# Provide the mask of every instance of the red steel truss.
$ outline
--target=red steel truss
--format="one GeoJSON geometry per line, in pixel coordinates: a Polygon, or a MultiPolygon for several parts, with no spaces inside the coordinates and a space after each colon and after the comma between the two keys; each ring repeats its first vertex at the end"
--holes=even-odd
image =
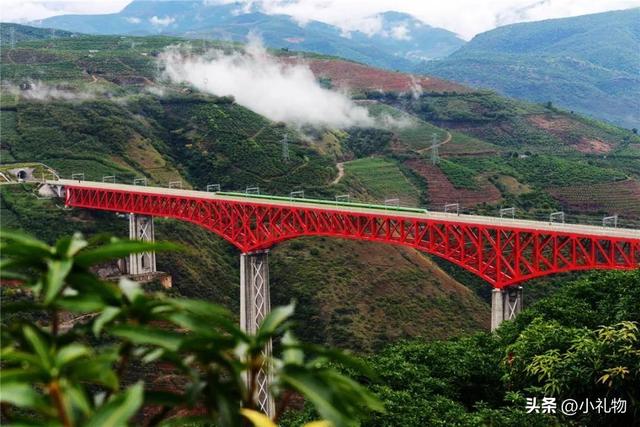
{"type": "Polygon", "coordinates": [[[66,186],[66,206],[175,218],[197,224],[223,237],[243,252],[249,252],[270,247],[278,242],[302,236],[330,236],[387,243],[412,247],[443,258],[460,266],[479,276],[498,289],[536,277],[568,271],[594,269],[632,269],[640,267],[640,239],[601,236],[558,231],[536,230],[507,225],[487,225],[436,219],[404,217],[385,213],[368,213],[304,206],[255,203],[250,201],[224,200],[86,187],[79,186],[66,186]]]}

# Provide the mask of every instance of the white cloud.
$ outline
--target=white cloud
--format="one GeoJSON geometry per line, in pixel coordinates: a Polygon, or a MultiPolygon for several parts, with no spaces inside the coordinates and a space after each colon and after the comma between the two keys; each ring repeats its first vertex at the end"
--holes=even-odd
{"type": "MultiPolygon", "coordinates": [[[[382,31],[381,21],[376,15],[381,12],[392,10],[409,13],[426,23],[433,26],[445,28],[459,34],[467,40],[476,34],[499,26],[517,22],[529,21],[579,15],[635,7],[640,7],[640,0],[450,0],[446,1],[436,0],[202,0],[204,5],[239,3],[238,12],[243,13],[250,10],[259,9],[271,14],[288,14],[302,24],[315,20],[339,26],[345,35],[357,30],[370,35],[382,31]]],[[[82,14],[114,13],[119,11],[132,0],[2,0],[1,21],[6,22],[24,22],[67,13],[82,14]]]]}
{"type": "Polygon", "coordinates": [[[406,23],[403,23],[392,28],[390,32],[390,36],[395,39],[400,40],[411,40],[410,31],[406,23]]]}
{"type": "Polygon", "coordinates": [[[311,125],[341,128],[352,126],[371,126],[375,123],[365,108],[355,105],[346,95],[326,89],[320,86],[311,70],[304,64],[284,64],[269,55],[258,40],[254,39],[247,45],[245,52],[228,54],[218,51],[209,52],[206,56],[185,56],[175,48],[166,51],[159,57],[165,67],[165,75],[174,82],[187,83],[202,91],[221,96],[232,95],[238,103],[274,121],[281,121],[300,126],[311,125]]]}
{"type": "Polygon", "coordinates": [[[40,81],[30,81],[27,89],[22,89],[14,85],[8,85],[7,92],[25,99],[43,101],[55,100],[76,101],[81,101],[90,99],[96,96],[95,92],[84,90],[81,92],[76,92],[65,89],[61,89],[40,81]]]}
{"type": "Polygon", "coordinates": [[[244,0],[254,3],[266,13],[271,14],[284,14],[292,16],[299,24],[304,25],[313,20],[327,23],[337,26],[342,30],[343,36],[348,36],[350,32],[360,31],[368,35],[376,34],[382,30],[382,19],[377,14],[368,12],[367,3],[360,0],[350,1],[324,0],[315,1],[309,0],[296,0],[292,1],[280,0],[244,0]]]}
{"type": "Polygon", "coordinates": [[[139,24],[141,21],[141,19],[136,17],[126,17],[125,19],[128,23],[135,24],[139,24]]]}
{"type": "Polygon", "coordinates": [[[175,22],[175,18],[167,16],[163,18],[159,18],[159,17],[154,15],[154,16],[149,19],[149,22],[153,25],[159,27],[165,27],[175,22]]]}
{"type": "Polygon", "coordinates": [[[448,29],[468,40],[478,33],[495,28],[496,26],[519,22],[580,15],[640,6],[640,0],[482,0],[451,0],[445,1],[433,0],[278,0],[259,0],[259,4],[266,13],[291,15],[300,22],[316,20],[338,26],[347,31],[359,30],[369,34],[380,31],[381,27],[371,26],[370,19],[378,13],[393,10],[411,14],[429,25],[448,29]]]}
{"type": "Polygon", "coordinates": [[[26,22],[44,19],[53,16],[64,14],[95,14],[114,13],[123,9],[132,0],[100,0],[96,1],[76,0],[1,0],[0,19],[3,22],[26,22]]]}

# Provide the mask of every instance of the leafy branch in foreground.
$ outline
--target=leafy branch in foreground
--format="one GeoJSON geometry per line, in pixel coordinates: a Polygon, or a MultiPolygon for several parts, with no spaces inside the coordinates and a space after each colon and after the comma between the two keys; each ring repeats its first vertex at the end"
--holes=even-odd
{"type": "Polygon", "coordinates": [[[0,386],[3,422],[24,425],[74,426],[79,425],[118,426],[133,422],[148,425],[202,425],[233,426],[250,422],[260,426],[274,425],[292,393],[297,393],[313,404],[325,425],[353,425],[370,410],[383,411],[380,401],[364,387],[338,372],[333,366],[344,365],[369,375],[366,369],[344,353],[299,343],[289,329],[293,305],[274,309],[253,336],[241,331],[228,310],[203,301],[169,297],[161,293],[145,293],[138,283],[123,278],[118,284],[101,280],[92,272],[91,267],[135,252],[171,250],[175,245],[114,240],[93,248],[79,235],[61,239],[53,247],[26,235],[4,231],[0,248],[2,255],[1,267],[3,283],[18,284],[24,291],[21,298],[11,297],[6,291],[2,307],[2,336],[0,386]],[[276,420],[270,420],[256,410],[254,379],[262,365],[269,367],[273,380],[272,392],[280,402],[276,420]],[[263,348],[271,339],[281,339],[281,356],[264,361],[263,348]],[[79,320],[64,328],[60,321],[61,315],[70,313],[79,320]],[[145,371],[154,372],[150,379],[140,373],[145,371]]]}

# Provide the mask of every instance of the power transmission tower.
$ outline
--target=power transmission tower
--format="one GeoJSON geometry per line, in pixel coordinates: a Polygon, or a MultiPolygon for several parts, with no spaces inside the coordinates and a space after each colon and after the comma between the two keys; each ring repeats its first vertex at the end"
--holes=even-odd
{"type": "Polygon", "coordinates": [[[13,27],[11,27],[10,32],[10,42],[11,50],[15,49],[15,28],[13,27]]]}
{"type": "Polygon", "coordinates": [[[438,150],[437,137],[436,133],[432,133],[432,137],[431,156],[432,164],[435,165],[439,162],[439,154],[438,150]]]}
{"type": "Polygon", "coordinates": [[[289,135],[285,134],[283,139],[282,140],[282,152],[283,160],[287,161],[287,163],[290,159],[289,152],[288,140],[288,136],[289,135]]]}

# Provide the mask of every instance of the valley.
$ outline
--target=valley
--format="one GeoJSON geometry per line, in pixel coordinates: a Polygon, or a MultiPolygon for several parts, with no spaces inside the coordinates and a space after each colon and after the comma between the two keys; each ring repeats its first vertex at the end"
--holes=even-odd
{"type": "MultiPolygon", "coordinates": [[[[89,249],[105,243],[105,236],[129,237],[128,206],[115,212],[65,207],[61,199],[42,197],[35,182],[22,182],[15,169],[30,170],[35,179],[68,179],[199,190],[244,193],[260,196],[304,197],[338,205],[338,201],[378,205],[381,213],[406,208],[494,217],[510,217],[541,221],[548,230],[554,227],[551,215],[562,212],[562,223],[602,226],[605,216],[624,229],[640,229],[640,136],[635,131],[587,116],[593,111],[547,97],[538,97],[469,79],[459,72],[460,64],[474,64],[469,70],[484,70],[473,50],[488,51],[503,38],[486,32],[466,45],[452,33],[408,20],[409,15],[385,13],[381,22],[388,35],[397,24],[410,23],[414,40],[354,33],[347,42],[333,27],[314,21],[304,31],[288,17],[256,13],[232,15],[234,3],[210,6],[227,14],[199,16],[216,22],[216,30],[189,27],[192,12],[176,1],[161,2],[163,8],[179,17],[171,31],[160,31],[146,20],[148,4],[136,0],[123,13],[94,18],[61,16],[45,20],[69,31],[0,24],[0,215],[3,230],[24,230],[49,244],[80,231],[88,240],[89,249]],[[239,44],[250,26],[261,26],[267,48],[239,44]],[[244,88],[240,97],[237,82],[266,78],[274,83],[262,92],[244,88]],[[339,117],[332,122],[300,121],[308,107],[339,117]],[[167,53],[194,67],[188,79],[171,77],[188,69],[172,68],[167,53]],[[422,40],[441,39],[437,49],[414,49],[422,40]],[[283,120],[250,107],[268,104],[283,120]],[[211,79],[232,89],[216,95],[211,79]],[[143,24],[134,32],[132,15],[143,24]],[[293,104],[296,120],[284,111],[293,104]],[[529,101],[504,96],[486,86],[529,101]],[[424,67],[415,63],[436,57],[424,67]],[[327,42],[319,46],[310,35],[327,42]]],[[[507,238],[508,229],[474,231],[444,224],[446,247],[472,260],[474,244],[478,249],[476,273],[406,243],[392,240],[413,225],[389,222],[368,234],[358,219],[359,236],[341,239],[330,233],[312,233],[301,218],[297,237],[260,247],[248,257],[268,251],[268,287],[273,307],[296,303],[286,326],[287,334],[272,341],[274,353],[286,353],[286,363],[299,360],[301,348],[320,356],[308,365],[324,368],[333,350],[323,353],[323,345],[354,352],[354,363],[337,369],[375,393],[388,409],[362,418],[364,426],[474,425],[535,426],[565,425],[567,417],[524,413],[526,397],[542,393],[581,399],[611,393],[609,374],[624,398],[637,398],[637,373],[615,377],[617,366],[635,366],[637,355],[623,350],[637,344],[638,271],[574,271],[531,279],[500,294],[516,289],[526,310],[496,327],[492,315],[493,289],[487,282],[492,266],[482,269],[485,246],[499,253],[512,243],[516,257],[562,255],[593,247],[590,261],[636,259],[611,245],[611,255],[577,239],[571,252],[565,241],[540,238],[507,238]],[[546,377],[530,368],[555,361],[553,376],[546,377]],[[373,367],[373,374],[359,374],[356,368],[365,362],[373,367]],[[384,231],[390,244],[376,243],[374,234],[384,231]],[[305,344],[291,347],[292,332],[305,344]]],[[[157,268],[172,277],[170,289],[158,280],[143,284],[148,295],[213,303],[229,309],[234,325],[242,321],[239,250],[205,227],[155,214],[153,235],[157,241],[178,243],[179,251],[157,251],[157,268]]],[[[159,371],[169,393],[182,388],[160,354],[147,354],[131,368],[125,384],[141,375],[155,383],[159,371]]],[[[281,426],[295,426],[318,419],[317,412],[295,392],[289,409],[276,417],[281,426]]],[[[576,422],[603,426],[610,418],[580,414],[576,422]]],[[[24,297],[11,283],[1,293],[11,303],[24,297]]],[[[103,276],[120,271],[116,261],[93,268],[103,276]]],[[[217,331],[207,331],[197,349],[208,347],[217,331]]],[[[493,77],[505,80],[509,66],[505,60],[493,77]]],[[[417,224],[404,238],[424,241],[417,224]]],[[[190,416],[202,409],[187,404],[179,410],[190,416]]],[[[154,420],[147,406],[135,421],[154,420]]],[[[244,220],[248,229],[264,220],[247,216],[244,220]]],[[[514,261],[515,270],[527,269],[527,259],[514,261]]],[[[166,336],[153,341],[172,344],[174,330],[166,336]]],[[[269,225],[278,226],[281,212],[269,217],[269,225]]],[[[264,343],[255,354],[264,366],[264,343]]],[[[634,103],[622,95],[623,110],[634,103]]],[[[321,217],[338,228],[346,224],[321,217]]],[[[104,345],[97,333],[89,339],[104,345]]],[[[64,317],[64,328],[76,325],[64,317]]]]}
{"type": "MultiPolygon", "coordinates": [[[[622,226],[637,224],[640,209],[633,196],[640,174],[635,165],[640,138],[631,132],[557,109],[518,101],[434,79],[416,80],[407,75],[378,70],[354,63],[306,55],[296,61],[306,61],[319,80],[335,86],[349,85],[356,101],[364,103],[374,116],[388,115],[399,122],[387,130],[378,128],[313,131],[273,123],[234,103],[232,99],[198,93],[159,79],[154,59],[164,47],[181,41],[165,37],[128,38],[105,36],[86,36],[43,41],[24,41],[17,49],[2,51],[3,86],[15,87],[24,81],[31,82],[32,90],[2,91],[2,137],[0,145],[4,162],[41,161],[65,176],[84,171],[86,179],[102,180],[103,176],[114,175],[123,183],[143,176],[152,185],[166,185],[170,181],[182,181],[186,187],[203,188],[210,183],[220,183],[222,188],[234,191],[257,185],[263,193],[284,195],[301,189],[310,197],[331,198],[340,194],[351,194],[352,199],[376,203],[398,197],[403,205],[442,210],[445,203],[459,203],[462,211],[496,215],[498,207],[516,206],[519,217],[544,218],[552,211],[565,209],[569,221],[598,223],[602,215],[620,213],[622,226]],[[440,162],[431,165],[432,133],[438,141],[451,140],[439,147],[440,162]],[[607,197],[593,200],[583,189],[597,185],[607,188],[607,197]],[[283,163],[281,141],[287,134],[289,159],[283,163]],[[46,86],[42,99],[28,98],[39,86],[46,86]],[[344,164],[344,177],[336,183],[338,161],[344,164]],[[417,98],[411,88],[418,85],[421,93],[417,98]],[[599,141],[594,145],[579,142],[587,140],[599,141]]],[[[208,290],[199,277],[217,277],[220,270],[232,285],[236,267],[227,256],[215,255],[206,275],[186,260],[169,262],[165,268],[175,276],[178,289],[191,296],[190,287],[205,295],[224,295],[225,304],[234,304],[236,286],[223,285],[224,289],[208,290]]],[[[322,288],[327,292],[345,292],[345,300],[356,298],[363,277],[378,277],[374,272],[352,277],[344,271],[344,258],[335,254],[323,271],[332,271],[322,288]]],[[[214,253],[227,254],[232,250],[212,235],[205,238],[199,229],[176,235],[168,230],[189,228],[168,222],[160,228],[167,239],[183,241],[192,248],[200,242],[211,242],[214,253]]],[[[486,303],[455,292],[451,296],[473,320],[470,329],[486,326],[488,309],[486,303]]],[[[24,207],[31,196],[17,193],[3,195],[3,210],[18,212],[20,228],[34,228],[24,207]]],[[[275,281],[282,280],[292,293],[275,294],[281,303],[296,295],[296,285],[318,281],[313,272],[318,267],[300,268],[294,281],[278,275],[276,266],[275,281]]],[[[341,333],[358,335],[358,349],[371,349],[376,339],[376,328],[347,323],[341,333]]],[[[430,275],[429,259],[409,250],[408,274],[420,283],[430,275]]],[[[439,332],[425,325],[405,329],[406,336],[443,337],[462,330],[454,326],[439,332]]],[[[399,256],[398,250],[374,244],[371,255],[389,259],[399,256]]],[[[313,251],[327,251],[341,243],[310,240],[303,245],[313,251]]],[[[275,251],[276,265],[290,258],[295,242],[275,251]]],[[[412,298],[404,290],[389,285],[389,298],[412,298]]],[[[303,334],[343,345],[350,341],[329,339],[333,332],[317,335],[307,331],[303,334]]],[[[446,279],[443,292],[451,292],[459,283],[446,279]]],[[[206,48],[230,48],[226,44],[207,42],[206,48]]],[[[305,299],[321,297],[309,289],[303,293],[305,299]]],[[[50,221],[56,221],[57,208],[49,207],[50,221]]],[[[428,319],[428,303],[418,310],[428,319]]],[[[339,308],[321,314],[329,320],[339,308]]],[[[273,51],[287,62],[287,52],[273,51]]],[[[382,318],[398,316],[388,309],[382,318]]],[[[437,301],[434,310],[447,310],[437,301]]],[[[85,217],[88,213],[65,213],[85,217]]],[[[49,232],[50,240],[60,234],[49,232]]],[[[315,324],[307,319],[299,324],[315,324]]],[[[440,283],[435,277],[426,282],[440,283]]]]}

